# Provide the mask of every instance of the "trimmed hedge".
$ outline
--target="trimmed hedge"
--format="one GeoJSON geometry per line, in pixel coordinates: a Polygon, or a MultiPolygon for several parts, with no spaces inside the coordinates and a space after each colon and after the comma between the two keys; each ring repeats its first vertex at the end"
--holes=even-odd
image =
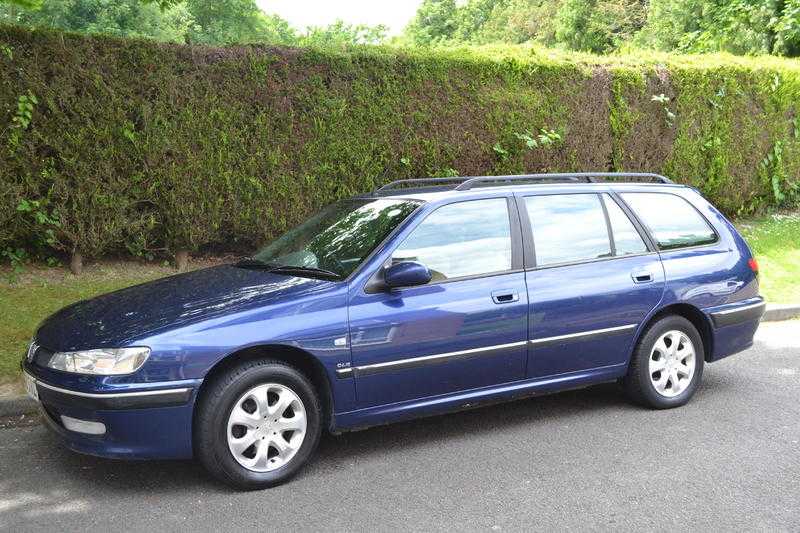
{"type": "Polygon", "coordinates": [[[0,251],[21,248],[44,255],[55,249],[92,256],[123,253],[138,255],[189,249],[241,250],[265,241],[331,200],[367,191],[386,181],[407,177],[591,170],[655,171],[696,186],[728,214],[751,213],[777,203],[797,201],[800,170],[800,64],[791,60],[738,58],[719,56],[628,58],[601,58],[509,47],[432,52],[371,48],[330,51],[256,46],[221,48],[194,47],[77,35],[0,26],[0,251]]]}

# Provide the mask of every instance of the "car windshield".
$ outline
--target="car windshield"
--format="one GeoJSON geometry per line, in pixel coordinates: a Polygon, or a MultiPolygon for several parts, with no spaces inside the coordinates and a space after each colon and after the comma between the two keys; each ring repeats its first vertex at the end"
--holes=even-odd
{"type": "Polygon", "coordinates": [[[238,263],[240,267],[261,268],[298,275],[336,279],[343,279],[353,272],[372,251],[404,220],[421,204],[415,201],[392,199],[348,199],[329,205],[300,225],[288,231],[271,243],[261,249],[248,259],[238,263]]]}

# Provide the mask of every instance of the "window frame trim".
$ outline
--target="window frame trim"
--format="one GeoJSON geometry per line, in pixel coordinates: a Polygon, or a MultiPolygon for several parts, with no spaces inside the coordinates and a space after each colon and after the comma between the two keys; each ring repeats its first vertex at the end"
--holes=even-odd
{"type": "Polygon", "coordinates": [[[606,229],[610,247],[611,257],[617,257],[615,238],[613,232],[609,213],[602,193],[597,195],[597,199],[601,207],[603,214],[605,222],[606,229]]]}
{"type": "Polygon", "coordinates": [[[640,237],[644,242],[649,253],[658,253],[658,248],[655,242],[645,226],[639,219],[633,211],[622,199],[617,191],[611,190],[606,192],[625,214],[634,226],[640,237]]]}
{"type": "Polygon", "coordinates": [[[706,243],[684,245],[663,249],[659,247],[658,242],[651,230],[644,222],[640,220],[642,227],[652,242],[654,248],[659,254],[668,253],[690,249],[695,249],[714,246],[719,244],[722,240],[720,233],[710,221],[692,202],[680,195],[671,192],[661,191],[628,191],[624,193],[619,193],[619,200],[629,209],[631,214],[638,220],[640,219],[633,209],[625,200],[622,194],[660,194],[673,196],[678,198],[692,208],[713,233],[715,238],[714,241],[706,243]]]}
{"type": "MultiPolygon", "coordinates": [[[[652,239],[646,228],[627,205],[618,196],[616,191],[607,191],[600,194],[607,194],[611,199],[624,213],[632,224],[642,240],[648,252],[643,252],[640,254],[631,254],[616,257],[626,257],[634,255],[645,255],[645,253],[658,253],[658,249],[655,243],[652,239]]],[[[609,224],[610,222],[610,214],[609,216],[609,224]]]]}

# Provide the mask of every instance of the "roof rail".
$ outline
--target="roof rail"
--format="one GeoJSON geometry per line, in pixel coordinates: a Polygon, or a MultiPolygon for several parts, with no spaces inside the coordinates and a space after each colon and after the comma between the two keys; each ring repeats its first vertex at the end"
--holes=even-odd
{"type": "Polygon", "coordinates": [[[462,177],[448,177],[444,178],[425,178],[405,179],[393,181],[382,186],[373,192],[378,192],[386,190],[396,189],[404,185],[414,185],[418,184],[423,186],[428,185],[433,185],[457,182],[461,182],[470,178],[462,177]]]}
{"type": "Polygon", "coordinates": [[[485,183],[521,181],[533,181],[564,180],[572,182],[581,181],[588,183],[596,183],[598,179],[619,178],[645,178],[663,184],[670,184],[675,183],[668,178],[657,174],[649,173],[600,172],[594,173],[589,172],[574,173],[535,174],[525,175],[495,176],[489,176],[475,177],[467,179],[454,189],[459,191],[470,190],[473,186],[485,183]]]}
{"type": "Polygon", "coordinates": [[[393,181],[377,189],[374,193],[397,189],[407,185],[413,185],[428,186],[458,183],[453,190],[462,191],[469,190],[477,185],[490,183],[524,181],[541,181],[558,180],[570,182],[595,183],[600,180],[618,178],[629,178],[646,179],[663,184],[673,184],[674,182],[668,178],[654,173],[602,172],[579,172],[577,173],[562,173],[494,176],[427,178],[406,179],[393,181]]]}

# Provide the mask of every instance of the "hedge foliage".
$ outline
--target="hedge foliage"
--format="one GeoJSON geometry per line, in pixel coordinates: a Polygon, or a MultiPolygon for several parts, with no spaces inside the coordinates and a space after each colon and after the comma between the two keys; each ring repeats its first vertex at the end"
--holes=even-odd
{"type": "Polygon", "coordinates": [[[138,255],[186,249],[242,250],[266,240],[332,200],[370,190],[382,182],[407,177],[591,170],[656,171],[698,187],[728,214],[753,213],[773,204],[797,201],[800,171],[800,63],[790,60],[714,56],[601,58],[516,47],[496,47],[435,52],[362,47],[341,51],[262,47],[206,48],[0,27],[0,251],[24,250],[42,255],[54,249],[94,256],[123,253],[138,255]]]}

